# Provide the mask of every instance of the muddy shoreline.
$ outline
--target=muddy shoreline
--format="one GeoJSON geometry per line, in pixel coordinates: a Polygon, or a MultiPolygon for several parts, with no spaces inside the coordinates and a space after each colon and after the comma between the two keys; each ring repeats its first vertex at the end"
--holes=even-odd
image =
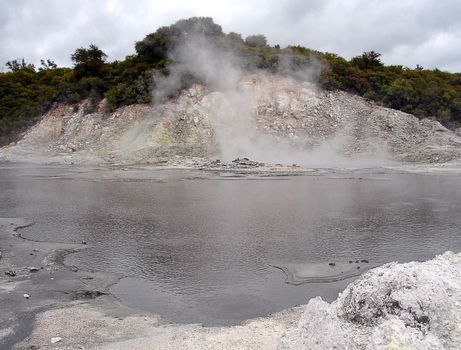
{"type": "Polygon", "coordinates": [[[9,348],[29,335],[32,329],[36,314],[53,308],[62,307],[73,301],[92,299],[97,296],[106,295],[109,299],[108,291],[109,287],[118,281],[121,276],[99,272],[83,271],[71,266],[66,266],[63,262],[66,255],[84,248],[87,246],[81,243],[69,244],[32,241],[21,237],[20,229],[34,224],[32,222],[21,218],[0,218],[0,248],[2,255],[0,262],[0,307],[2,311],[0,319],[0,348],[9,348]]]}
{"type": "Polygon", "coordinates": [[[389,263],[368,272],[349,285],[332,304],[326,303],[319,297],[311,299],[308,304],[263,317],[249,320],[237,326],[206,327],[196,324],[167,324],[157,315],[127,308],[105,291],[118,277],[85,271],[75,271],[61,263],[64,252],[85,248],[81,244],[67,245],[29,241],[19,238],[16,229],[29,223],[23,219],[0,219],[1,266],[2,272],[15,269],[16,275],[0,278],[1,308],[0,348],[5,349],[161,349],[276,349],[280,350],[309,349],[321,350],[342,348],[347,349],[378,349],[399,344],[399,348],[422,348],[455,349],[459,343],[459,276],[460,254],[447,252],[426,262],[412,262],[404,264],[389,263]],[[32,273],[29,266],[32,261],[39,270],[32,273]],[[363,307],[365,299],[368,307],[363,307]],[[30,292],[27,298],[22,295],[30,292]]]}
{"type": "Polygon", "coordinates": [[[77,242],[73,244],[38,242],[21,237],[20,228],[27,227],[34,223],[22,218],[0,218],[0,248],[2,255],[0,262],[0,307],[2,311],[0,318],[0,349],[50,349],[63,348],[68,349],[91,348],[125,348],[125,343],[130,342],[144,349],[143,337],[139,333],[149,333],[148,345],[152,343],[152,337],[158,337],[162,344],[158,344],[158,349],[167,344],[174,349],[182,347],[189,342],[180,339],[191,338],[191,348],[202,348],[204,337],[211,338],[216,337],[224,339],[222,344],[262,344],[263,348],[275,348],[278,339],[284,331],[295,324],[304,309],[303,305],[268,316],[246,321],[240,325],[221,327],[204,327],[198,324],[167,324],[159,315],[130,308],[121,304],[109,291],[110,287],[119,281],[124,276],[114,274],[83,270],[64,264],[65,255],[91,246],[77,242]],[[50,342],[52,337],[60,337],[59,344],[50,342]],[[257,333],[260,339],[253,339],[257,333]],[[195,339],[201,337],[202,341],[195,339]]]}

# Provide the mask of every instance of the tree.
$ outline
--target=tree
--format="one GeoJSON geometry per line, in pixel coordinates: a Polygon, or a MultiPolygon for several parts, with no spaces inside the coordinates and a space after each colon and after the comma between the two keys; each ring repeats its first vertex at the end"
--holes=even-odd
{"type": "Polygon", "coordinates": [[[18,60],[14,60],[6,62],[6,66],[11,72],[15,72],[20,70],[23,69],[28,69],[34,71],[35,71],[35,67],[33,64],[29,64],[25,62],[24,58],[22,58],[21,62],[18,62],[18,60]]]}
{"type": "Polygon", "coordinates": [[[412,106],[414,106],[417,102],[417,98],[418,94],[415,90],[410,80],[402,78],[398,78],[391,83],[385,90],[386,94],[386,101],[392,108],[401,109],[405,111],[411,111],[412,106]]]}
{"type": "Polygon", "coordinates": [[[192,17],[192,18],[180,20],[170,26],[160,27],[156,32],[148,34],[143,40],[135,43],[135,49],[138,56],[150,62],[160,62],[168,58],[168,53],[180,43],[194,35],[203,36],[209,38],[214,38],[224,36],[221,26],[215,24],[212,18],[206,17],[192,17]]]}
{"type": "Polygon", "coordinates": [[[229,32],[226,36],[229,41],[233,43],[242,44],[244,43],[244,39],[243,41],[241,34],[233,32],[229,32]]]}
{"type": "Polygon", "coordinates": [[[49,70],[51,69],[55,69],[57,68],[57,64],[53,61],[50,59],[45,60],[41,59],[40,62],[41,62],[41,66],[39,69],[39,71],[49,70]]]}
{"type": "Polygon", "coordinates": [[[170,27],[180,35],[187,36],[193,34],[198,34],[208,36],[220,36],[224,34],[220,25],[214,23],[213,19],[210,17],[191,17],[191,18],[180,20],[170,27]]]}
{"type": "Polygon", "coordinates": [[[360,56],[359,56],[352,58],[350,62],[354,65],[361,69],[368,69],[380,67],[384,66],[380,59],[381,55],[381,54],[372,50],[373,51],[365,52],[360,56]]]}
{"type": "Polygon", "coordinates": [[[100,76],[101,71],[104,66],[107,55],[95,45],[91,44],[88,49],[82,48],[77,49],[71,56],[71,58],[75,65],[74,71],[75,75],[78,79],[89,76],[100,76]]]}
{"type": "Polygon", "coordinates": [[[141,41],[135,42],[135,49],[138,56],[148,60],[149,61],[158,61],[165,60],[168,55],[168,51],[172,48],[173,44],[172,36],[173,37],[172,31],[170,27],[160,27],[156,32],[149,34],[141,41]]]}
{"type": "Polygon", "coordinates": [[[252,47],[260,47],[265,46],[267,45],[267,41],[265,36],[263,35],[251,35],[247,37],[246,36],[245,43],[248,45],[252,47]]]}

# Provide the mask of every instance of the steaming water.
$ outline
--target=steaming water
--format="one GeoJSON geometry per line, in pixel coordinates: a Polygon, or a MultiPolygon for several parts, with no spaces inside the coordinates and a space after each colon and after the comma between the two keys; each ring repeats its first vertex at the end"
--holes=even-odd
{"type": "Polygon", "coordinates": [[[0,217],[25,217],[36,221],[35,225],[21,231],[24,237],[42,241],[77,242],[88,241],[88,248],[67,257],[66,263],[83,268],[119,273],[127,276],[110,290],[127,305],[162,314],[169,320],[179,322],[203,322],[210,325],[231,324],[300,304],[317,295],[331,301],[353,278],[327,283],[286,284],[283,272],[272,265],[284,268],[295,266],[301,270],[327,276],[333,272],[330,262],[347,269],[350,260],[365,259],[370,263],[361,263],[361,270],[384,262],[426,259],[447,250],[459,251],[461,247],[461,176],[447,176],[399,174],[380,171],[328,172],[296,177],[257,177],[235,178],[190,171],[157,171],[138,169],[100,169],[4,167],[0,171],[0,217]]]}

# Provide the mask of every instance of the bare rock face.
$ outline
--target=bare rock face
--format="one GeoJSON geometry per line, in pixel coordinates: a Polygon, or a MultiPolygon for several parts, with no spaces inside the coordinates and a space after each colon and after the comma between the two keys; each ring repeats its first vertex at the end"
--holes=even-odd
{"type": "Polygon", "coordinates": [[[286,332],[280,340],[279,350],[298,349],[320,349],[324,350],[337,349],[459,349],[461,342],[461,255],[448,252],[426,262],[413,262],[405,264],[390,263],[370,271],[348,286],[335,302],[329,304],[318,298],[310,300],[306,310],[296,327],[286,332]]]}
{"type": "Polygon", "coordinates": [[[350,164],[351,160],[365,158],[379,165],[386,160],[425,163],[441,163],[461,159],[461,137],[434,120],[419,120],[414,116],[398,111],[378,106],[362,98],[342,92],[329,92],[321,90],[313,84],[278,75],[254,74],[243,77],[231,90],[212,91],[201,85],[196,85],[184,91],[177,97],[158,105],[132,105],[123,107],[110,114],[104,112],[103,101],[92,114],[85,101],[78,106],[58,105],[43,116],[40,122],[29,130],[17,144],[0,149],[0,160],[77,163],[161,163],[184,159],[198,158],[207,161],[218,158],[228,162],[233,159],[247,157],[259,162],[308,165],[313,166],[350,164]]]}

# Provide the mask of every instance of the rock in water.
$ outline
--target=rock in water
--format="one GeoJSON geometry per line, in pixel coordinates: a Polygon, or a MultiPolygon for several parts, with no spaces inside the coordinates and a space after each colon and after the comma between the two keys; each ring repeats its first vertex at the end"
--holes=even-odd
{"type": "Polygon", "coordinates": [[[16,271],[12,269],[11,269],[7,271],[6,270],[5,275],[7,275],[11,277],[15,277],[16,275],[16,271]]]}
{"type": "Polygon", "coordinates": [[[317,298],[310,300],[304,313],[297,326],[285,333],[279,343],[278,350],[323,350],[342,349],[346,350],[365,349],[369,350],[380,349],[459,349],[461,342],[461,253],[457,254],[448,252],[426,262],[414,262],[403,264],[390,263],[369,271],[348,286],[332,305],[317,298]]]}

